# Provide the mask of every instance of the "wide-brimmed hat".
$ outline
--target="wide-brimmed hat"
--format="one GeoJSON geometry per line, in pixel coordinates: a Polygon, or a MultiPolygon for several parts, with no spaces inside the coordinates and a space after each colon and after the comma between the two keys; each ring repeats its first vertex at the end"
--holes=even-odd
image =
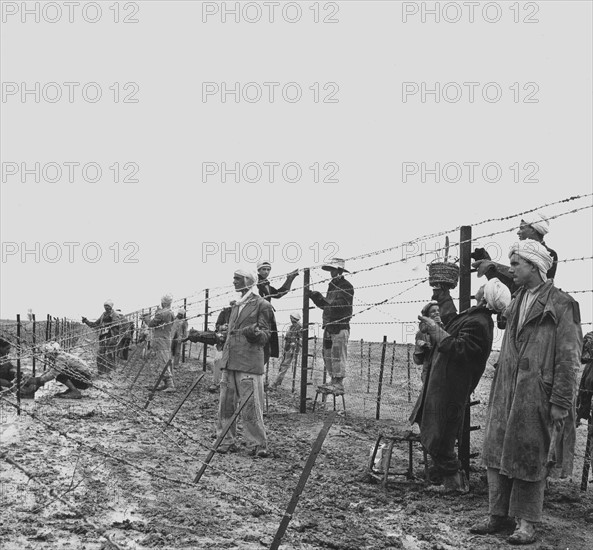
{"type": "Polygon", "coordinates": [[[335,269],[339,269],[346,273],[350,273],[345,267],[345,260],[340,258],[332,258],[327,262],[322,265],[322,269],[328,271],[335,269]]]}

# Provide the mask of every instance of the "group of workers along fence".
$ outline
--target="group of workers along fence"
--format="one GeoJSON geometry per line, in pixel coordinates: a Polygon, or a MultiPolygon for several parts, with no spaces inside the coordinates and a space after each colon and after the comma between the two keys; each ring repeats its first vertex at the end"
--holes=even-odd
{"type": "MultiPolygon", "coordinates": [[[[458,313],[450,294],[451,284],[433,284],[432,300],[421,309],[413,361],[422,366],[422,390],[409,420],[419,425],[421,442],[430,457],[429,477],[434,493],[462,494],[470,490],[455,449],[462,432],[465,409],[484,372],[492,350],[494,325],[493,314],[504,334],[488,400],[482,456],[489,484],[489,516],[471,528],[472,533],[481,535],[507,531],[509,544],[532,544],[536,539],[536,526],[541,523],[546,479],[551,475],[570,476],[572,471],[576,428],[580,419],[590,420],[593,389],[593,332],[583,338],[578,302],[553,284],[559,256],[543,242],[550,226],[546,218],[537,213],[520,220],[519,239],[509,250],[509,266],[492,261],[483,248],[471,254],[479,277],[488,279],[475,294],[476,305],[458,313]],[[586,367],[577,389],[577,373],[582,360],[586,367]]],[[[242,412],[243,442],[238,439],[235,422],[218,449],[219,453],[240,452],[243,445],[252,456],[264,458],[270,455],[263,413],[264,376],[270,357],[279,357],[278,331],[272,301],[287,295],[299,271],[292,271],[278,290],[268,280],[272,265],[262,261],[255,272],[248,268],[233,271],[233,287],[240,296],[221,311],[214,331],[187,330],[185,311],[171,312],[172,296],[165,295],[153,317],[143,319],[144,334],[152,333],[151,345],[161,366],[168,365],[161,390],[175,392],[174,372],[179,362],[180,345],[187,341],[216,345],[212,391],[220,391],[216,429],[219,436],[244,398],[252,393],[242,412]]],[[[328,381],[322,388],[336,394],[344,393],[354,290],[343,260],[335,257],[321,267],[331,275],[326,295],[306,288],[303,292],[323,313],[323,360],[328,381]]],[[[80,398],[80,390],[88,387],[90,373],[79,360],[55,347],[45,350],[54,365],[45,375],[27,380],[26,391],[33,391],[52,378],[68,387],[61,397],[80,398]]],[[[84,318],[82,322],[99,331],[98,369],[99,375],[112,369],[123,323],[111,300],[104,303],[105,312],[93,323],[84,318]]],[[[270,390],[278,390],[289,367],[298,355],[303,332],[298,312],[294,312],[285,338],[283,360],[270,390]]],[[[1,385],[10,385],[14,375],[3,357],[1,385]]],[[[129,327],[123,331],[129,338],[124,347],[129,347],[131,336],[129,327]]]]}

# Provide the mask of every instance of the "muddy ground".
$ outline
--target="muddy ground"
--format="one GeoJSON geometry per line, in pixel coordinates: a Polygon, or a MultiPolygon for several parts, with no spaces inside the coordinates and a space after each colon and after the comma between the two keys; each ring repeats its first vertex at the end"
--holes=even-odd
{"type": "MultiPolygon", "coordinates": [[[[256,549],[269,548],[327,412],[299,414],[297,397],[287,387],[270,395],[266,419],[271,457],[263,459],[249,456],[244,445],[237,454],[216,455],[198,485],[191,483],[215,438],[214,424],[218,395],[207,391],[211,378],[209,371],[177,416],[173,425],[164,430],[164,422],[184,393],[157,394],[146,412],[143,408],[153,372],[141,377],[131,393],[124,366],[110,378],[99,378],[81,401],[64,401],[50,396],[63,388],[53,382],[40,390],[34,401],[23,401],[24,410],[35,414],[35,420],[24,411],[19,418],[3,399],[1,407],[2,455],[0,462],[0,492],[2,503],[0,538],[3,550],[40,549],[109,549],[105,536],[124,549],[164,548],[169,549],[256,549]]],[[[338,416],[326,439],[280,548],[308,549],[327,548],[347,550],[392,548],[445,550],[509,548],[504,535],[478,537],[467,532],[470,525],[487,514],[487,489],[482,468],[474,462],[469,495],[458,497],[438,496],[421,481],[407,482],[404,477],[384,490],[366,476],[369,453],[379,431],[410,428],[387,419],[378,421],[353,414],[338,416]]],[[[579,490],[582,461],[575,468],[574,480],[551,482],[545,502],[545,524],[540,528],[538,541],[529,548],[584,550],[593,549],[593,486],[585,494],[579,490]]],[[[180,368],[177,385],[185,389],[202,370],[200,363],[194,359],[180,368]]],[[[407,448],[397,454],[399,469],[406,468],[407,448]]],[[[422,474],[421,453],[416,450],[414,458],[416,471],[422,474]]],[[[583,447],[585,427],[580,427],[578,446],[583,447]]],[[[489,383],[486,375],[482,392],[489,383]]],[[[2,395],[13,403],[15,397],[2,395]]]]}

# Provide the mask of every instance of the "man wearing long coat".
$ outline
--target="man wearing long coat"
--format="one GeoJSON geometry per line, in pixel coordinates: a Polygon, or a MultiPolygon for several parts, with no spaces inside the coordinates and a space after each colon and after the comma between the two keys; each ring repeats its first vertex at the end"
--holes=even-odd
{"type": "Polygon", "coordinates": [[[442,479],[446,492],[465,492],[469,489],[464,475],[460,470],[461,464],[455,451],[455,443],[462,431],[465,406],[483,374],[491,350],[493,338],[493,311],[502,309],[510,300],[510,292],[497,279],[493,279],[476,294],[477,305],[455,316],[444,328],[428,317],[420,316],[424,330],[429,331],[435,344],[428,366],[422,392],[411,415],[410,421],[419,423],[421,443],[433,460],[432,475],[442,479]],[[489,302],[484,295],[487,286],[489,302]]]}
{"type": "Polygon", "coordinates": [[[531,544],[535,539],[535,525],[541,521],[545,482],[551,467],[556,463],[566,471],[572,468],[574,439],[563,434],[563,430],[574,431],[576,374],[580,361],[582,338],[578,303],[547,280],[547,272],[554,261],[545,248],[536,241],[527,239],[514,245],[509,255],[511,262],[510,273],[519,289],[505,314],[507,323],[497,367],[492,383],[484,438],[483,461],[488,474],[490,518],[472,527],[471,532],[480,534],[493,533],[505,529],[509,516],[517,518],[516,530],[507,540],[513,544],[531,544]]]}

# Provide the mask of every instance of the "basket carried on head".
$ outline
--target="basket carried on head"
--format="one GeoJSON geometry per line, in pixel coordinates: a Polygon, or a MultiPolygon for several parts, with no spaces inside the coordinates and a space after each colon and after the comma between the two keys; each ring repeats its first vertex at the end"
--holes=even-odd
{"type": "Polygon", "coordinates": [[[449,240],[446,236],[445,245],[445,257],[443,262],[439,259],[435,260],[428,265],[429,277],[429,285],[433,286],[438,285],[445,285],[452,289],[457,286],[459,277],[459,267],[456,263],[448,262],[449,244],[449,240]]]}

